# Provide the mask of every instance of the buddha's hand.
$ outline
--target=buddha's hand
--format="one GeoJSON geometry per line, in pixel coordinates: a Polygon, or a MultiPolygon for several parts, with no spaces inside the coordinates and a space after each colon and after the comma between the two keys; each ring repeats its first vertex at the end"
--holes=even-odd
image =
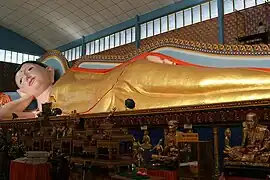
{"type": "Polygon", "coordinates": [[[38,108],[37,110],[31,112],[34,114],[35,118],[39,117],[38,116],[41,112],[41,110],[40,112],[38,108]]]}

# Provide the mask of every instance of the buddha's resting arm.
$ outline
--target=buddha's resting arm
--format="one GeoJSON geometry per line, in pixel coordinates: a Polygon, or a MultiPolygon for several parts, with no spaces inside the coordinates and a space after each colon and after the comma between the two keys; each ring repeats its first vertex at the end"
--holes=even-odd
{"type": "Polygon", "coordinates": [[[8,119],[12,118],[12,114],[14,113],[18,115],[20,119],[21,118],[30,118],[35,117],[35,114],[31,112],[23,112],[29,105],[32,102],[33,98],[32,96],[24,96],[19,99],[8,103],[4,105],[0,108],[0,119],[8,119]]]}

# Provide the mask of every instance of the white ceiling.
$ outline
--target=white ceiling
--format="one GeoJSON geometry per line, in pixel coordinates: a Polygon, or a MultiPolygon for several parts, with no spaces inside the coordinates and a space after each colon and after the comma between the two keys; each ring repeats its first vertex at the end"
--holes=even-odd
{"type": "Polygon", "coordinates": [[[52,49],[78,39],[85,35],[91,34],[111,26],[125,21],[129,19],[133,18],[137,15],[141,15],[168,5],[180,0],[0,0],[0,25],[9,29],[29,39],[47,50],[52,49]]]}

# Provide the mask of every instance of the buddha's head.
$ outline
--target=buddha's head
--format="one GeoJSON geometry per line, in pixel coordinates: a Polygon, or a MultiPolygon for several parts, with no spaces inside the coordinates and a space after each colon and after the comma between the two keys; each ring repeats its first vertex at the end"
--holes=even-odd
{"type": "Polygon", "coordinates": [[[35,61],[28,61],[20,65],[16,71],[15,80],[18,87],[18,92],[29,95],[34,95],[32,96],[38,97],[54,83],[54,69],[42,63],[35,61]]]}
{"type": "Polygon", "coordinates": [[[256,114],[254,113],[248,113],[246,116],[246,120],[245,124],[246,122],[246,127],[250,129],[251,129],[257,126],[258,122],[258,118],[256,114]]]}
{"type": "Polygon", "coordinates": [[[231,132],[230,128],[227,128],[225,131],[225,136],[227,137],[231,137],[231,132]]]}

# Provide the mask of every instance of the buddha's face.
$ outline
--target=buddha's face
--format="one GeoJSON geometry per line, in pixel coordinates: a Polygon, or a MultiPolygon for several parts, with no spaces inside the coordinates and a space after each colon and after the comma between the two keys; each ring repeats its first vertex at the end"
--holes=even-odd
{"type": "Polygon", "coordinates": [[[251,114],[251,113],[247,115],[246,120],[246,124],[247,128],[251,129],[257,126],[257,119],[255,118],[257,118],[255,114],[251,114]]]}
{"type": "Polygon", "coordinates": [[[230,129],[226,129],[225,134],[227,137],[231,137],[231,133],[230,129]]]}
{"type": "Polygon", "coordinates": [[[37,64],[29,63],[25,63],[27,64],[23,64],[19,71],[16,73],[15,78],[16,83],[19,88],[19,91],[28,95],[32,95],[36,97],[40,96],[41,94],[53,84],[54,80],[54,74],[53,69],[49,67],[45,68],[37,64]]]}

